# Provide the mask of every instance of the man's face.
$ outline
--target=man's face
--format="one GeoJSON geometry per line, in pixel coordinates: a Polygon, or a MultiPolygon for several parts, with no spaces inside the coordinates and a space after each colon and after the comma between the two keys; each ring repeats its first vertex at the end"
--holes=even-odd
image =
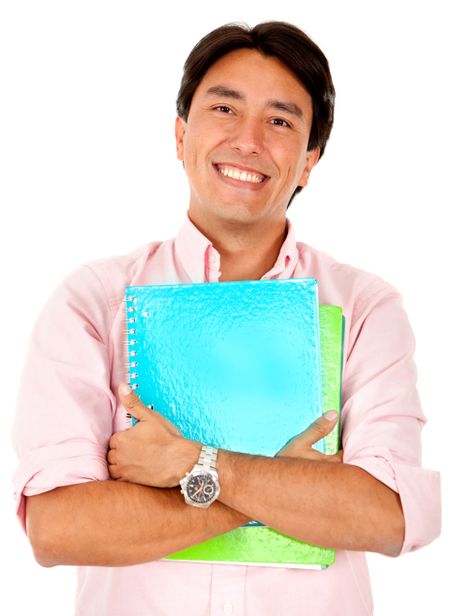
{"type": "Polygon", "coordinates": [[[210,67],[194,93],[187,123],[177,116],[176,123],[177,157],[184,162],[191,190],[189,211],[194,222],[227,221],[231,223],[251,223],[284,219],[288,202],[297,186],[306,186],[310,171],[319,158],[319,149],[308,151],[307,147],[312,120],[312,102],[309,94],[290,70],[278,58],[265,56],[252,49],[239,49],[225,55],[210,67]]]}

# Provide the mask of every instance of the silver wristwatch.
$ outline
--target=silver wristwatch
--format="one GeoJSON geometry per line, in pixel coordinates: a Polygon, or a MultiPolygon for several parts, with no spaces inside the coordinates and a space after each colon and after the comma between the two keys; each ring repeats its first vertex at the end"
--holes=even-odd
{"type": "Polygon", "coordinates": [[[206,508],[210,506],[218,497],[220,493],[220,487],[216,464],[218,449],[203,444],[200,454],[198,462],[190,472],[186,473],[185,477],[180,481],[181,491],[183,493],[186,503],[195,507],[206,508]]]}

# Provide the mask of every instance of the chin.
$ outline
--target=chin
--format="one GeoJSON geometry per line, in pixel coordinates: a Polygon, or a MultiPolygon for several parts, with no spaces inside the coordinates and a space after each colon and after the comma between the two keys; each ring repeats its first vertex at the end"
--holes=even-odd
{"type": "Polygon", "coordinates": [[[231,211],[222,212],[220,217],[230,223],[243,224],[253,224],[260,220],[260,219],[264,218],[264,213],[258,210],[256,211],[242,206],[231,211]]]}

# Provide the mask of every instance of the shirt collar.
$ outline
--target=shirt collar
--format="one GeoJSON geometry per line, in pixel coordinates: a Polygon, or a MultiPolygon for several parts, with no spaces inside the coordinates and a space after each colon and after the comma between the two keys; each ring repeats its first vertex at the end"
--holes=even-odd
{"type": "MultiPolygon", "coordinates": [[[[192,223],[187,211],[175,239],[175,248],[176,258],[193,282],[211,282],[219,280],[220,272],[220,254],[213,246],[211,241],[192,223]]],[[[293,226],[290,220],[286,218],[287,224],[287,233],[276,261],[272,268],[262,276],[262,279],[291,278],[298,262],[298,251],[293,226]]]]}

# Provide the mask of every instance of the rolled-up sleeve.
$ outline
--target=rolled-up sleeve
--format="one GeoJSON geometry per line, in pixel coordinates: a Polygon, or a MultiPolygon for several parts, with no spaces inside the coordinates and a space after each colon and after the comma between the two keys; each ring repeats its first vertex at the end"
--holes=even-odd
{"type": "Polygon", "coordinates": [[[12,437],[19,462],[13,481],[18,516],[26,532],[24,496],[34,495],[62,486],[109,478],[105,455],[112,430],[112,416],[115,406],[115,397],[110,388],[110,361],[108,353],[108,337],[111,325],[111,312],[103,286],[89,266],[81,266],[72,272],[56,289],[41,312],[33,329],[21,377],[12,437]]]}
{"type": "Polygon", "coordinates": [[[377,288],[360,300],[355,309],[349,333],[349,342],[343,380],[342,431],[343,461],[360,467],[399,494],[405,520],[405,536],[400,554],[413,551],[431,542],[441,533],[441,514],[440,477],[438,472],[421,468],[421,431],[426,421],[416,387],[417,373],[414,360],[415,340],[400,296],[391,286],[378,284],[377,288]]]}

